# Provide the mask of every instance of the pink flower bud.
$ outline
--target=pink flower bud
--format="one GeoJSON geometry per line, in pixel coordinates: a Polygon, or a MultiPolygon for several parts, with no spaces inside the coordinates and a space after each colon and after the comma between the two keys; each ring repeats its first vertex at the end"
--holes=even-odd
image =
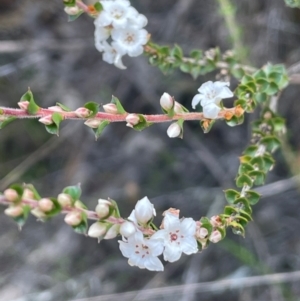
{"type": "Polygon", "coordinates": [[[53,124],[52,115],[49,115],[45,116],[39,119],[38,121],[46,125],[50,125],[53,124]]]}
{"type": "Polygon", "coordinates": [[[135,216],[137,220],[140,224],[145,224],[151,220],[156,214],[156,212],[153,205],[146,196],[144,198],[138,201],[135,207],[135,216]]]}
{"type": "Polygon", "coordinates": [[[47,212],[51,211],[54,207],[54,205],[51,199],[47,198],[43,198],[38,201],[38,205],[39,209],[43,212],[47,212]]]}
{"type": "Polygon", "coordinates": [[[177,217],[179,217],[180,211],[179,209],[173,208],[169,208],[168,210],[164,211],[162,215],[165,216],[167,214],[171,214],[177,217]]]}
{"type": "Polygon", "coordinates": [[[88,127],[95,128],[99,128],[97,127],[101,124],[101,120],[95,119],[97,118],[91,118],[93,119],[88,119],[84,124],[88,126],[88,127]]]}
{"type": "Polygon", "coordinates": [[[104,239],[112,239],[114,238],[119,234],[120,230],[120,225],[116,224],[113,225],[113,226],[109,228],[109,229],[106,233],[104,237],[104,239]]]}
{"type": "Polygon", "coordinates": [[[140,122],[140,119],[138,115],[136,114],[128,114],[126,118],[126,120],[127,124],[125,124],[129,127],[132,127],[136,125],[140,122]]]}
{"type": "Polygon", "coordinates": [[[181,114],[185,113],[184,109],[183,109],[182,105],[175,101],[174,108],[174,112],[177,114],[181,114]]]}
{"type": "Polygon", "coordinates": [[[6,189],[4,192],[4,195],[7,200],[11,202],[17,201],[19,198],[19,196],[16,190],[9,188],[10,189],[6,189]]]}
{"type": "Polygon", "coordinates": [[[57,200],[59,204],[63,207],[71,207],[72,205],[72,199],[70,195],[69,194],[61,193],[60,195],[59,193],[57,200]]]}
{"type": "Polygon", "coordinates": [[[209,238],[209,239],[212,243],[216,243],[220,241],[222,239],[222,235],[221,235],[220,231],[216,230],[214,231],[213,231],[209,238]]]}
{"type": "Polygon", "coordinates": [[[64,220],[67,224],[71,226],[75,226],[79,225],[82,221],[82,213],[78,211],[73,211],[71,212],[70,212],[66,215],[64,220]]]}
{"type": "Polygon", "coordinates": [[[4,213],[8,216],[13,217],[17,217],[23,214],[23,210],[22,206],[13,206],[6,208],[4,211],[4,213]]]}
{"type": "Polygon", "coordinates": [[[107,113],[114,114],[118,114],[118,111],[116,105],[112,103],[107,104],[103,105],[103,110],[107,113]]]}
{"type": "Polygon", "coordinates": [[[222,222],[221,218],[217,215],[216,216],[212,216],[210,219],[210,222],[213,227],[220,227],[222,226],[222,222]]]}
{"type": "Polygon", "coordinates": [[[174,104],[174,100],[169,94],[165,92],[165,94],[164,92],[160,99],[160,104],[163,109],[167,111],[171,110],[173,108],[174,104]]]}
{"type": "Polygon", "coordinates": [[[88,232],[88,236],[95,238],[99,238],[103,236],[104,236],[107,231],[107,225],[103,223],[97,222],[93,224],[92,224],[89,229],[88,232]]]}
{"type": "Polygon", "coordinates": [[[208,230],[206,228],[200,227],[202,228],[197,229],[196,234],[197,239],[203,239],[207,238],[208,234],[208,230]]]}
{"type": "Polygon", "coordinates": [[[68,15],[77,15],[80,11],[79,7],[75,6],[71,7],[65,7],[64,10],[68,15]]]}
{"type": "Polygon", "coordinates": [[[172,123],[168,128],[167,131],[167,135],[171,138],[176,138],[181,136],[182,132],[181,128],[177,122],[174,122],[176,123],[172,123]]]}
{"type": "Polygon", "coordinates": [[[98,200],[98,205],[97,205],[95,210],[100,219],[102,219],[108,217],[110,211],[110,207],[111,203],[109,201],[101,199],[98,200]]]}
{"type": "Polygon", "coordinates": [[[28,111],[27,110],[29,105],[29,101],[21,101],[17,103],[19,104],[17,105],[21,108],[20,109],[28,111]]]}
{"type": "Polygon", "coordinates": [[[76,109],[74,113],[77,114],[75,115],[81,118],[87,118],[91,113],[91,111],[86,108],[82,107],[77,109],[76,109]]]}
{"type": "Polygon", "coordinates": [[[125,237],[128,237],[132,235],[136,232],[136,227],[133,223],[129,221],[126,221],[122,223],[120,229],[120,234],[125,237]]]}
{"type": "Polygon", "coordinates": [[[34,199],[34,197],[35,199],[34,194],[30,189],[26,188],[25,188],[22,195],[22,199],[34,199]]]}

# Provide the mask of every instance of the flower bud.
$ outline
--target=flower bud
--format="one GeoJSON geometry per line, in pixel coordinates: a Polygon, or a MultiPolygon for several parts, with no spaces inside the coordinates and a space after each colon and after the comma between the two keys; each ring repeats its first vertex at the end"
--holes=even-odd
{"type": "Polygon", "coordinates": [[[49,115],[45,116],[39,119],[38,121],[46,125],[50,125],[53,124],[52,115],[49,115]]]}
{"type": "Polygon", "coordinates": [[[88,236],[95,238],[98,238],[104,236],[107,231],[107,225],[103,223],[97,222],[93,224],[92,224],[89,229],[88,232],[88,236]]]}
{"type": "Polygon", "coordinates": [[[31,189],[25,188],[22,195],[22,199],[35,199],[35,197],[33,191],[29,190],[31,189]]]}
{"type": "Polygon", "coordinates": [[[38,205],[39,209],[43,212],[47,212],[51,211],[54,207],[54,205],[51,199],[47,198],[43,198],[39,200],[38,205]]]}
{"type": "Polygon", "coordinates": [[[171,110],[173,108],[174,104],[174,100],[168,93],[164,92],[160,99],[160,104],[163,109],[167,111],[171,110]]]}
{"type": "Polygon", "coordinates": [[[18,217],[23,214],[23,210],[22,206],[13,206],[6,208],[4,211],[4,212],[7,216],[14,217],[18,217]]]}
{"type": "Polygon", "coordinates": [[[103,105],[103,110],[107,113],[114,114],[118,114],[118,110],[115,104],[111,103],[103,105]]]}
{"type": "Polygon", "coordinates": [[[91,118],[93,119],[89,119],[83,123],[89,127],[94,128],[99,128],[97,127],[101,124],[101,120],[95,119],[97,118],[91,118]]]}
{"type": "Polygon", "coordinates": [[[109,215],[111,202],[108,201],[103,199],[99,199],[98,201],[98,205],[97,205],[95,210],[100,219],[106,218],[109,215]]]}
{"type": "Polygon", "coordinates": [[[220,241],[222,239],[222,235],[221,235],[220,231],[216,230],[214,231],[213,231],[209,238],[209,239],[212,243],[216,243],[220,241]]]}
{"type": "Polygon", "coordinates": [[[104,239],[112,239],[114,238],[119,234],[120,230],[120,225],[118,224],[114,224],[113,226],[109,228],[109,229],[106,233],[104,237],[104,239]]]}
{"type": "Polygon", "coordinates": [[[138,115],[136,114],[128,114],[126,118],[126,120],[127,124],[125,124],[129,127],[132,127],[136,125],[140,122],[140,119],[138,115]]]}
{"type": "Polygon", "coordinates": [[[174,112],[177,114],[181,114],[185,113],[184,109],[182,105],[175,101],[174,108],[174,112]]]}
{"type": "Polygon", "coordinates": [[[80,11],[79,7],[75,6],[69,7],[68,6],[64,8],[64,11],[69,15],[77,15],[80,11]]]}
{"type": "Polygon", "coordinates": [[[182,132],[180,125],[176,122],[174,123],[173,123],[168,127],[167,131],[167,135],[171,138],[176,138],[181,136],[182,132]]]}
{"type": "Polygon", "coordinates": [[[35,208],[31,210],[31,214],[38,218],[38,219],[42,219],[46,218],[46,214],[41,210],[39,208],[35,208]]]}
{"type": "Polygon", "coordinates": [[[68,194],[64,193],[60,193],[62,194],[59,194],[57,200],[59,204],[63,207],[71,207],[72,205],[72,197],[68,194]]]}
{"type": "Polygon", "coordinates": [[[75,226],[79,225],[82,221],[82,213],[78,211],[73,211],[71,212],[70,212],[66,215],[64,220],[67,224],[71,226],[75,226]]]}
{"type": "Polygon", "coordinates": [[[29,105],[29,101],[21,101],[17,103],[19,104],[17,105],[21,108],[20,109],[28,111],[27,110],[29,105]]]}
{"type": "Polygon", "coordinates": [[[86,108],[82,107],[77,109],[76,109],[74,113],[77,114],[75,115],[81,118],[87,118],[92,112],[86,108]]]}
{"type": "Polygon", "coordinates": [[[7,200],[11,202],[17,201],[19,199],[19,195],[18,195],[17,191],[11,188],[8,189],[7,188],[4,192],[4,195],[7,200]]]}
{"type": "Polygon", "coordinates": [[[59,106],[52,106],[47,108],[49,109],[49,110],[57,112],[64,112],[64,110],[59,106]]]}
{"type": "Polygon", "coordinates": [[[132,235],[136,232],[136,228],[134,224],[133,223],[129,221],[126,221],[122,223],[120,229],[120,234],[125,237],[128,237],[132,235]]]}
{"type": "Polygon", "coordinates": [[[197,229],[196,234],[197,239],[201,239],[199,240],[207,238],[208,234],[208,230],[206,228],[200,227],[201,228],[197,229]]]}
{"type": "Polygon", "coordinates": [[[137,220],[140,224],[145,224],[151,220],[156,214],[156,212],[153,205],[146,196],[144,198],[138,201],[135,207],[135,216],[137,220]]]}
{"type": "Polygon", "coordinates": [[[220,217],[221,216],[216,215],[214,217],[213,215],[210,219],[210,222],[213,227],[221,227],[222,225],[222,221],[220,217]]]}
{"type": "Polygon", "coordinates": [[[164,211],[162,215],[165,216],[167,214],[171,214],[177,217],[179,217],[180,211],[179,209],[173,208],[169,208],[168,210],[164,211]]]}

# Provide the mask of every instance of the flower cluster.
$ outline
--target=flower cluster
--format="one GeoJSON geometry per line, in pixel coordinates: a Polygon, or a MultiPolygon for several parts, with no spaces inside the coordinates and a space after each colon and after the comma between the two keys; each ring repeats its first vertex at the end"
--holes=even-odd
{"type": "Polygon", "coordinates": [[[128,0],[100,0],[103,9],[94,21],[95,27],[95,45],[98,51],[103,52],[103,60],[110,64],[112,64],[121,69],[126,69],[122,62],[122,57],[127,54],[132,57],[140,56],[143,52],[143,46],[148,42],[148,33],[144,28],[147,24],[147,18],[143,15],[138,13],[136,9],[131,6],[128,0]]]}
{"type": "Polygon", "coordinates": [[[209,81],[201,85],[202,86],[197,90],[201,93],[195,95],[192,101],[192,106],[194,109],[199,102],[203,108],[203,113],[205,118],[213,119],[217,118],[218,114],[221,110],[220,103],[222,99],[227,98],[233,97],[232,91],[228,87],[230,82],[223,82],[217,81],[215,82],[209,81]]]}

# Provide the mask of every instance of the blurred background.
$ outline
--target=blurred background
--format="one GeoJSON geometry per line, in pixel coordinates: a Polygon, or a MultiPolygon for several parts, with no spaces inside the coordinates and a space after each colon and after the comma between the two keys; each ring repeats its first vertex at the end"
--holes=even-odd
{"type": "MultiPolygon", "coordinates": [[[[261,202],[254,207],[254,220],[247,228],[245,239],[231,234],[221,243],[213,245],[201,253],[191,256],[182,256],[178,262],[166,264],[164,273],[155,273],[129,266],[119,250],[117,240],[102,241],[99,245],[96,240],[75,234],[72,229],[64,224],[62,215],[42,225],[32,215],[20,233],[12,220],[3,214],[4,208],[0,207],[0,300],[4,301],[125,300],[155,300],[206,301],[217,300],[266,301],[300,300],[300,288],[292,273],[287,284],[242,284],[238,278],[300,270],[300,228],[299,183],[296,173],[300,170],[299,137],[300,117],[299,86],[291,85],[280,96],[278,111],[287,119],[287,132],[284,150],[276,153],[276,167],[268,176],[266,185],[259,190],[263,195],[261,202]],[[211,281],[214,286],[188,287],[175,290],[173,286],[211,281]],[[226,285],[219,280],[228,280],[230,285],[226,285]],[[158,290],[169,286],[170,290],[158,290]]],[[[222,122],[217,122],[209,134],[203,134],[198,122],[185,123],[184,139],[169,139],[166,134],[168,124],[154,125],[140,134],[120,124],[110,124],[96,143],[92,131],[80,122],[69,121],[62,124],[60,137],[52,136],[35,120],[15,121],[0,132],[0,192],[14,182],[32,183],[43,196],[57,196],[65,186],[81,183],[83,193],[82,200],[92,209],[96,206],[98,198],[112,198],[118,202],[123,216],[128,216],[138,200],[147,195],[157,209],[157,225],[161,220],[161,213],[169,207],[180,207],[182,216],[195,218],[220,213],[226,202],[222,190],[233,187],[238,165],[238,158],[250,139],[251,121],[257,117],[257,113],[247,117],[243,125],[231,129],[222,122]]],[[[202,83],[216,78],[217,71],[194,80],[189,75],[178,72],[165,76],[157,69],[149,65],[146,57],[125,58],[126,72],[104,62],[94,46],[93,38],[94,24],[86,14],[69,24],[61,0],[44,1],[34,0],[0,0],[0,106],[16,107],[21,95],[30,87],[38,104],[45,108],[60,102],[74,109],[89,101],[104,104],[110,102],[112,94],[119,98],[127,111],[154,114],[160,112],[159,97],[166,91],[191,110],[191,100],[202,83]]],[[[148,29],[154,42],[172,45],[178,42],[186,53],[195,48],[206,50],[219,45],[222,51],[231,49],[232,43],[217,1],[197,0],[132,1],[132,5],[149,18],[148,29]]],[[[300,61],[300,10],[286,7],[283,0],[233,0],[237,10],[237,21],[242,31],[241,42],[248,52],[248,63],[260,67],[267,62],[291,65],[300,61]]],[[[224,104],[230,108],[230,100],[226,100],[224,104]]]]}

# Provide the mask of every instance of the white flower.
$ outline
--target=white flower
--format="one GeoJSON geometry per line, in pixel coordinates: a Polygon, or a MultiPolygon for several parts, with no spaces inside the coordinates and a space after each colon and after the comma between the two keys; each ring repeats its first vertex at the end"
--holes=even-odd
{"type": "Polygon", "coordinates": [[[110,29],[102,27],[97,26],[96,23],[97,22],[93,22],[95,23],[95,31],[94,35],[95,41],[95,46],[97,50],[101,52],[104,51],[105,48],[103,42],[107,40],[109,38],[110,34],[110,29]]]}
{"type": "Polygon", "coordinates": [[[182,252],[188,255],[198,252],[196,237],[195,239],[196,226],[196,222],[191,218],[185,218],[181,220],[177,217],[172,214],[167,213],[164,218],[163,223],[164,229],[158,231],[150,238],[157,239],[163,239],[165,248],[163,253],[164,257],[164,260],[171,262],[177,261],[181,257],[182,252]]]}
{"type": "Polygon", "coordinates": [[[167,111],[172,109],[174,105],[174,100],[168,93],[164,92],[160,99],[160,105],[163,109],[167,111]]]}
{"type": "MultiPolygon", "coordinates": [[[[154,206],[149,200],[147,197],[144,197],[144,198],[138,201],[135,207],[134,214],[137,221],[139,223],[143,225],[150,221],[155,215],[156,217],[156,212],[154,206]]],[[[129,219],[131,219],[130,216],[129,219]]]]}
{"type": "Polygon", "coordinates": [[[164,268],[161,261],[156,257],[163,253],[163,242],[158,239],[153,239],[153,236],[149,239],[145,239],[142,233],[139,231],[132,235],[128,238],[126,242],[122,241],[119,241],[119,246],[122,253],[124,257],[128,258],[129,265],[133,266],[137,266],[142,269],[146,268],[151,271],[163,271],[164,268]]]}
{"type": "Polygon", "coordinates": [[[103,10],[99,15],[95,21],[95,25],[103,27],[111,25],[115,28],[124,28],[127,26],[128,18],[133,15],[134,17],[137,13],[137,12],[134,8],[130,6],[130,2],[127,0],[124,0],[120,1],[101,1],[102,7],[103,5],[103,10]]]}
{"type": "Polygon", "coordinates": [[[102,45],[103,45],[103,52],[104,50],[103,56],[103,60],[110,64],[114,64],[117,68],[122,69],[126,69],[122,62],[122,56],[115,48],[111,46],[105,41],[104,41],[102,45]]]}
{"type": "Polygon", "coordinates": [[[195,95],[192,101],[192,106],[195,110],[196,105],[200,102],[201,106],[203,107],[203,111],[204,117],[208,118],[213,119],[217,117],[220,110],[221,110],[219,106],[221,100],[225,98],[229,98],[233,96],[232,91],[228,87],[230,82],[222,82],[218,81],[213,83],[211,80],[201,85],[202,86],[197,90],[201,93],[195,95]]]}
{"type": "Polygon", "coordinates": [[[125,237],[128,237],[134,234],[136,231],[137,230],[136,227],[133,222],[127,221],[125,221],[125,223],[124,221],[120,227],[120,234],[125,237]]]}
{"type": "Polygon", "coordinates": [[[134,27],[127,27],[123,29],[113,29],[111,34],[113,40],[112,45],[116,50],[119,54],[123,55],[127,54],[132,57],[140,56],[143,52],[143,45],[147,44],[148,38],[148,32],[144,29],[138,29],[134,27]]]}

